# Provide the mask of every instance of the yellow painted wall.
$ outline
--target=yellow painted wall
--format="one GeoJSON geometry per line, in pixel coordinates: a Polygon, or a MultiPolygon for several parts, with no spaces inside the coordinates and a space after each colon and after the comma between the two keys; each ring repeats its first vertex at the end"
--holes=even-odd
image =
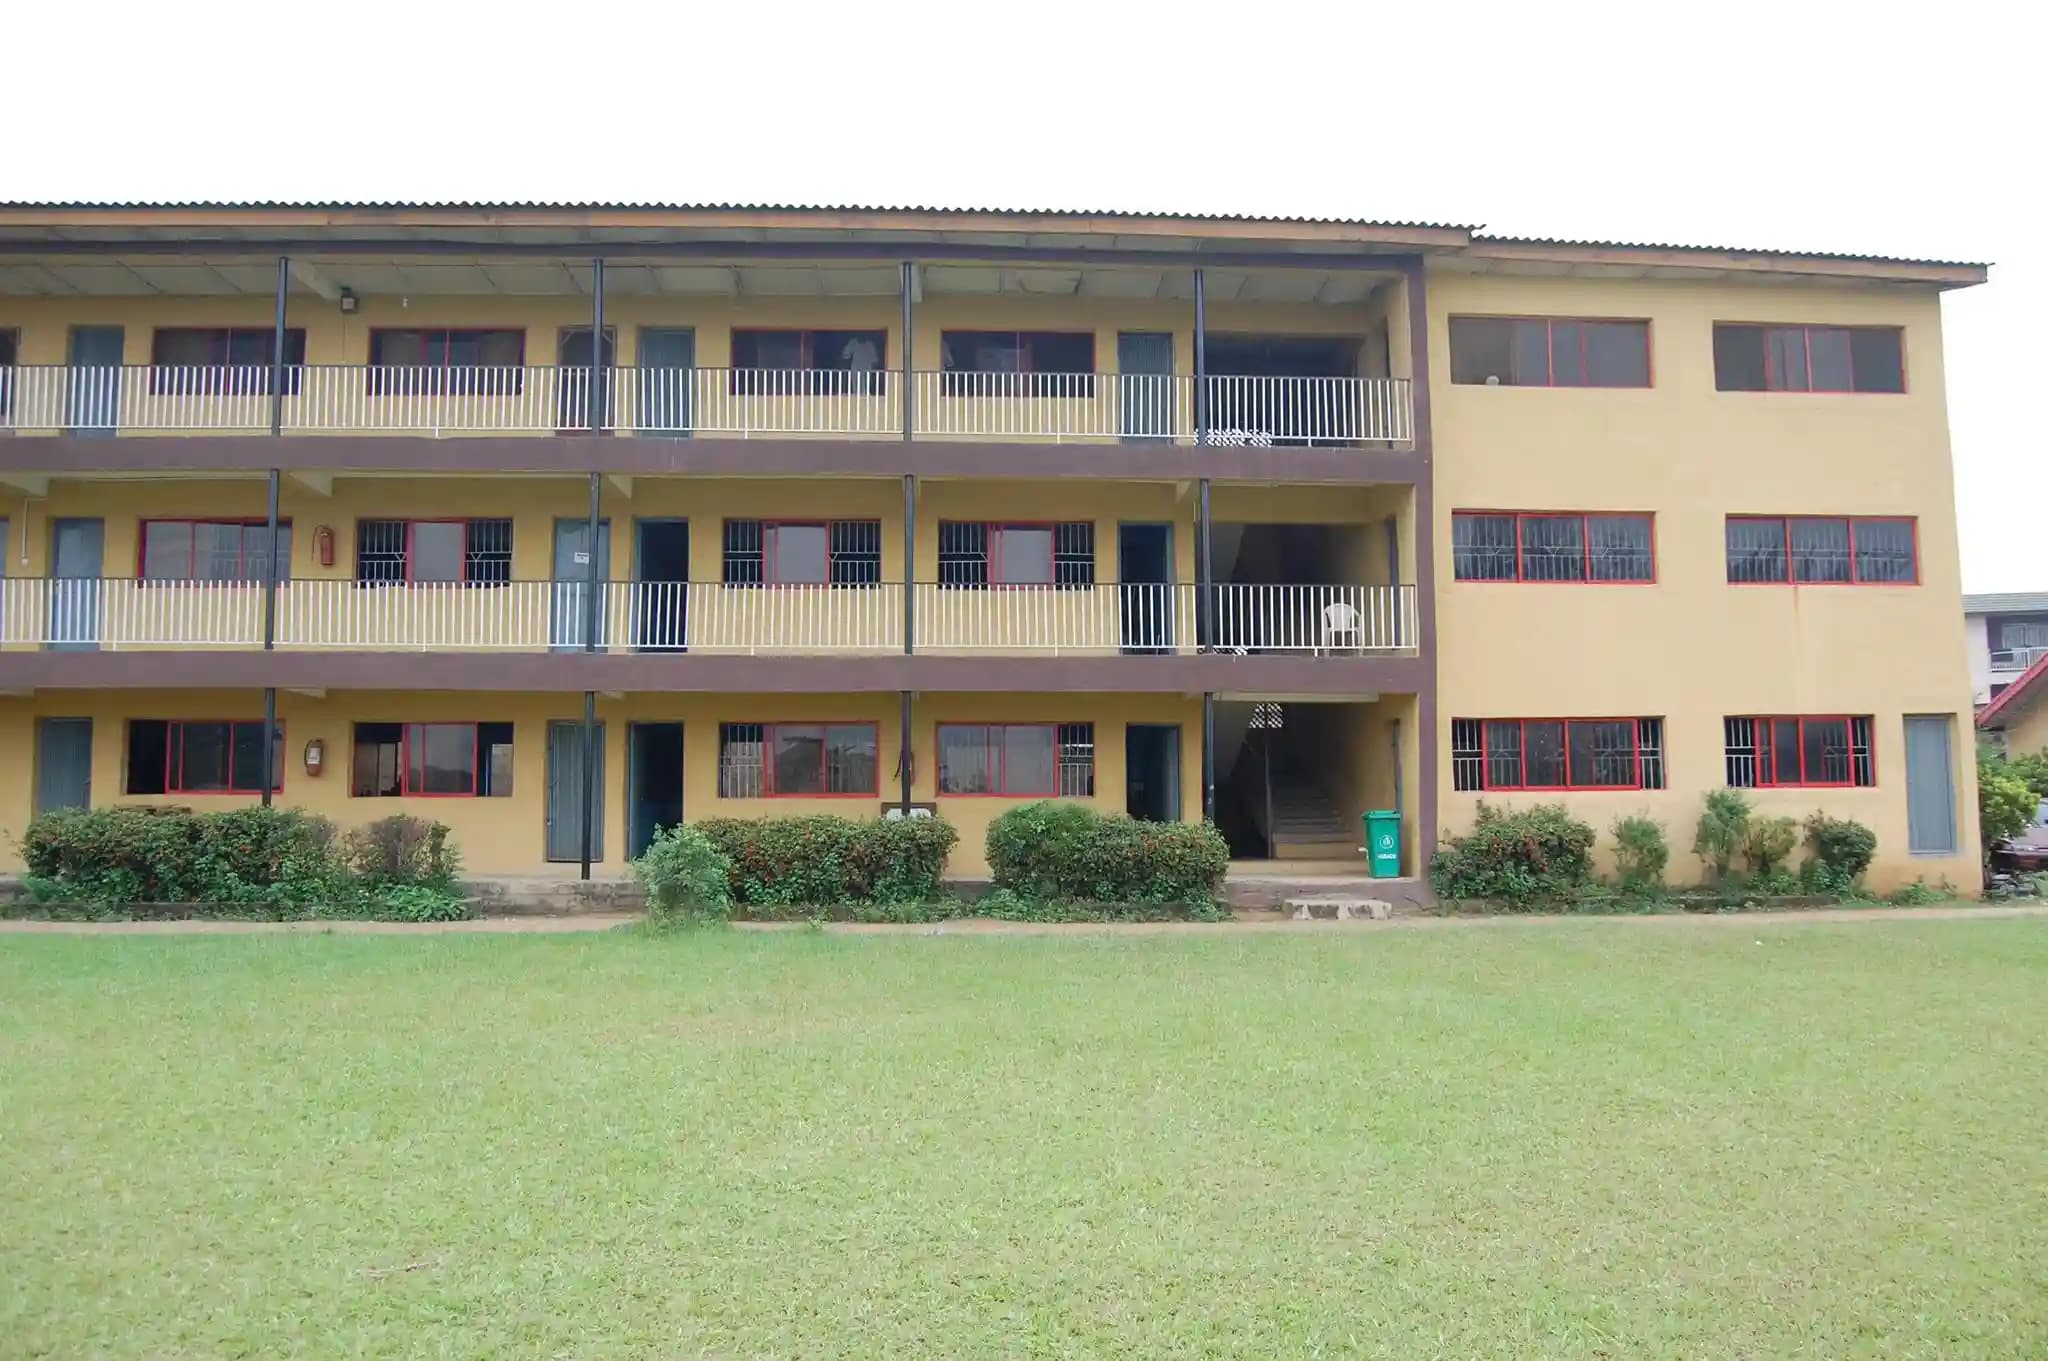
{"type": "MultiPolygon", "coordinates": [[[[1678,877],[1698,871],[1685,853],[1704,793],[1724,783],[1722,719],[1725,715],[1847,713],[1874,716],[1878,783],[1873,789],[1756,791],[1761,811],[1798,815],[1820,808],[1869,823],[1880,839],[1872,880],[1879,888],[1925,876],[1975,890],[1978,858],[1970,713],[1937,297],[1921,291],[1514,277],[1433,272],[1430,281],[1438,610],[1439,768],[1444,831],[1468,827],[1479,795],[1451,792],[1450,720],[1457,717],[1664,716],[1671,788],[1663,792],[1575,794],[1564,801],[1603,831],[1624,813],[1645,812],[1667,823],[1678,877]],[[1657,585],[1639,586],[1454,582],[1451,517],[1455,509],[1651,511],[1656,514],[1657,585]],[[1641,391],[1452,385],[1447,319],[1460,313],[1649,318],[1655,386],[1641,391]],[[1923,584],[1916,587],[1731,586],[1726,582],[1724,520],[1731,513],[1918,516],[1923,584]],[[1716,392],[1710,334],[1714,320],[1903,325],[1909,392],[1901,396],[1716,392]],[[1902,716],[1922,713],[1956,714],[1959,853],[1949,858],[1907,855],[1902,716]]],[[[1555,796],[1502,794],[1495,801],[1513,806],[1555,796]]]]}
{"type": "MultiPolygon", "coordinates": [[[[574,875],[577,867],[544,861],[546,730],[550,720],[581,721],[580,695],[393,692],[332,693],[323,698],[280,692],[277,711],[285,727],[286,775],[280,801],[353,826],[401,811],[449,823],[471,873],[574,875]],[[515,726],[513,794],[504,798],[352,798],[349,794],[353,723],[510,720],[515,726]],[[326,746],[326,770],[316,779],[303,771],[304,748],[317,737],[326,746]]],[[[599,718],[605,725],[605,824],[601,855],[609,873],[620,871],[625,842],[627,724],[636,721],[682,721],[685,725],[685,815],[687,819],[828,812],[853,817],[872,816],[896,797],[900,699],[890,694],[768,696],[635,694],[599,700],[599,718]],[[874,721],[879,733],[881,790],[875,798],[721,800],[716,783],[720,723],[827,721],[874,721]]],[[[1096,807],[1113,813],[1124,810],[1124,724],[1174,722],[1182,727],[1182,807],[1191,819],[1200,811],[1200,700],[1188,697],[1080,694],[1045,697],[945,693],[917,698],[912,720],[915,800],[933,801],[962,833],[950,870],[968,876],[986,873],[985,828],[997,814],[1028,799],[986,797],[936,799],[936,725],[941,722],[1093,722],[1096,726],[1096,807]]],[[[14,840],[28,820],[33,786],[35,722],[42,717],[91,717],[94,721],[94,804],[183,804],[206,810],[254,804],[255,796],[124,795],[125,723],[132,718],[260,719],[260,697],[253,692],[102,691],[0,698],[0,821],[0,869],[19,870],[14,840]]]]}

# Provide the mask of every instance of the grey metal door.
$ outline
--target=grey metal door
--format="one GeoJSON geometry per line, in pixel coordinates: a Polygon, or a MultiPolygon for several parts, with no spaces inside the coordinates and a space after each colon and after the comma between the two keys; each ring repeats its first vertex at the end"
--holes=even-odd
{"type": "Polygon", "coordinates": [[[1118,353],[1121,437],[1125,443],[1153,442],[1172,433],[1174,407],[1172,334],[1164,332],[1119,332],[1118,353]]]}
{"type": "MultiPolygon", "coordinates": [[[[578,720],[551,721],[548,727],[545,850],[548,861],[580,861],[582,853],[582,817],[584,783],[582,725],[578,720]]],[[[604,724],[595,726],[596,769],[595,796],[591,819],[591,860],[602,860],[604,837],[604,724]]]]}
{"type": "Polygon", "coordinates": [[[1949,715],[1906,716],[1905,721],[1907,810],[1910,854],[1953,854],[1957,848],[1955,789],[1951,747],[1952,719],[1949,715]]]}
{"type": "MultiPolygon", "coordinates": [[[[556,519],[554,531],[550,641],[553,648],[559,651],[579,650],[586,639],[586,603],[589,599],[589,575],[591,568],[587,519],[556,519]]],[[[604,640],[603,602],[611,562],[609,521],[600,521],[597,550],[599,624],[597,638],[601,646],[604,640]]]]}
{"type": "MultiPolygon", "coordinates": [[[[562,329],[560,333],[558,355],[561,382],[558,400],[558,428],[566,432],[588,431],[590,419],[590,408],[584,399],[589,387],[589,370],[591,363],[591,333],[588,327],[562,329]]],[[[606,327],[600,363],[605,373],[600,379],[599,425],[609,429],[611,414],[611,372],[615,359],[616,333],[613,328],[606,327]]]]}
{"type": "Polygon", "coordinates": [[[91,802],[92,722],[91,718],[43,718],[38,721],[36,740],[36,766],[34,812],[38,815],[60,809],[89,807],[91,802]]]}
{"type": "Polygon", "coordinates": [[[639,434],[679,438],[689,435],[692,415],[692,386],[694,378],[694,330],[689,328],[642,328],[639,334],[637,374],[637,425],[639,434]]]}
{"type": "Polygon", "coordinates": [[[68,355],[66,423],[71,435],[112,435],[117,428],[123,377],[124,329],[119,326],[75,326],[70,330],[68,355]]]}
{"type": "Polygon", "coordinates": [[[50,614],[48,640],[49,650],[98,650],[100,634],[100,610],[104,536],[103,521],[97,518],[65,518],[51,522],[50,614]]]}

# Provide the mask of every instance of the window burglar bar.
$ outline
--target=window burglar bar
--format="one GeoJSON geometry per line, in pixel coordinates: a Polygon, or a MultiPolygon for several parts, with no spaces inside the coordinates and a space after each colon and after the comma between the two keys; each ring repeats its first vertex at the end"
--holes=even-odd
{"type": "Polygon", "coordinates": [[[1455,791],[1535,789],[1663,789],[1665,777],[1661,718],[1647,717],[1634,719],[1508,720],[1453,719],[1451,732],[1455,791]]]}
{"type": "Polygon", "coordinates": [[[721,798],[760,798],[765,794],[764,771],[765,725],[749,723],[722,724],[717,794],[721,798]]]}
{"type": "Polygon", "coordinates": [[[1730,787],[1867,787],[1875,784],[1871,716],[1729,716],[1724,721],[1726,776],[1730,787]]]}
{"type": "Polygon", "coordinates": [[[1094,732],[1092,723],[1058,724],[1058,790],[1061,797],[1093,797],[1095,790],[1094,732]]]}

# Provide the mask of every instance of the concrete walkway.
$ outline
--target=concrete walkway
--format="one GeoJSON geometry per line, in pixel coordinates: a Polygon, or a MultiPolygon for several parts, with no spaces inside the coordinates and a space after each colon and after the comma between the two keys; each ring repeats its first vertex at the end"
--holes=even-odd
{"type": "MultiPolygon", "coordinates": [[[[1452,916],[1406,915],[1383,921],[1294,920],[1279,913],[1248,913],[1229,923],[1031,923],[970,919],[918,924],[826,923],[828,933],[867,935],[1054,935],[1096,933],[1138,935],[1226,935],[1247,933],[1316,933],[1475,928],[1518,923],[1597,922],[1651,926],[1693,925],[1749,928],[1790,924],[2036,918],[2048,917],[2048,903],[1953,906],[1835,908],[1772,912],[1712,913],[1452,916]]],[[[346,934],[385,935],[462,934],[572,934],[605,931],[639,920],[638,913],[590,913],[571,916],[509,916],[454,923],[177,921],[85,922],[0,921],[0,935],[129,935],[346,934]]],[[[735,923],[736,930],[777,931],[809,929],[806,923],[735,923]]]]}

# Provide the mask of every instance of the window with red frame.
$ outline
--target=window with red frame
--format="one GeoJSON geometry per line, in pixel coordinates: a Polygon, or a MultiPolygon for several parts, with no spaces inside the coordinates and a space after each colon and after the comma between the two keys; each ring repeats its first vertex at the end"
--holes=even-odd
{"type": "Polygon", "coordinates": [[[956,330],[941,333],[942,391],[950,395],[994,398],[1023,396],[1078,397],[1093,395],[1096,338],[1089,332],[974,331],[956,330]]]}
{"type": "MultiPolygon", "coordinates": [[[[155,582],[225,582],[258,583],[265,581],[268,565],[268,529],[265,521],[241,520],[145,520],[141,522],[138,573],[141,580],[155,582]]],[[[279,579],[289,578],[291,533],[289,521],[279,520],[277,534],[279,579]]]]}
{"type": "Polygon", "coordinates": [[[718,796],[722,798],[873,796],[879,792],[879,758],[878,725],[871,723],[721,723],[718,796]]]}
{"type": "Polygon", "coordinates": [[[504,722],[487,723],[359,723],[355,725],[351,797],[510,797],[513,789],[513,724],[504,722]]]}
{"type": "Polygon", "coordinates": [[[358,520],[356,578],[358,584],[457,583],[484,586],[508,584],[511,579],[513,521],[508,518],[461,520],[358,520]]]}
{"type": "Polygon", "coordinates": [[[1054,524],[1012,524],[941,521],[938,528],[938,578],[941,587],[978,588],[994,585],[1054,585],[1062,587],[1087,587],[1095,585],[1094,522],[1065,522],[1054,524]]]}
{"type": "Polygon", "coordinates": [[[731,334],[732,367],[729,380],[731,392],[773,397],[821,394],[881,395],[887,368],[886,332],[881,330],[792,330],[736,329],[731,334]]]}
{"type": "Polygon", "coordinates": [[[518,329],[380,329],[371,331],[368,388],[370,395],[457,394],[487,397],[517,396],[523,391],[525,331],[518,329]]]}
{"type": "MultiPolygon", "coordinates": [[[[213,394],[269,394],[276,334],[269,328],[156,328],[152,335],[150,391],[162,395],[213,394]]],[[[293,328],[284,333],[284,392],[295,396],[299,390],[299,374],[305,363],[305,330],[293,328]]]]}
{"type": "Polygon", "coordinates": [[[1865,787],[1875,785],[1871,716],[1737,716],[1724,719],[1727,782],[1732,787],[1865,787]]]}
{"type": "Polygon", "coordinates": [[[1042,797],[1092,797],[1095,785],[1093,724],[940,724],[937,731],[939,795],[959,796],[1042,797]]]}
{"type": "Polygon", "coordinates": [[[1916,520],[1900,517],[1779,517],[1729,516],[1726,521],[1727,581],[1737,584],[1918,584],[1916,520]]]}
{"type": "Polygon", "coordinates": [[[728,519],[724,523],[722,581],[727,586],[789,585],[870,586],[880,584],[881,528],[879,520],[840,520],[810,523],[728,519]]]}
{"type": "MultiPolygon", "coordinates": [[[[262,721],[175,720],[130,720],[126,736],[127,767],[124,788],[128,794],[260,794],[263,730],[262,721]]],[[[283,724],[274,727],[272,790],[282,789],[284,758],[283,724]]]]}
{"type": "Polygon", "coordinates": [[[1717,390],[1835,393],[1904,393],[1903,344],[1901,328],[1715,323],[1713,334],[1717,390]]]}
{"type": "Polygon", "coordinates": [[[1454,575],[1459,581],[1649,583],[1655,580],[1653,516],[1642,514],[1527,512],[1459,512],[1453,515],[1454,575]]]}
{"type": "Polygon", "coordinates": [[[1453,317],[1449,322],[1453,383],[1515,386],[1644,388],[1651,386],[1648,321],[1556,318],[1453,317]]]}
{"type": "Polygon", "coordinates": [[[1452,724],[1453,788],[1460,791],[1582,789],[1662,789],[1665,781],[1661,717],[1600,719],[1453,719],[1452,724]]]}

